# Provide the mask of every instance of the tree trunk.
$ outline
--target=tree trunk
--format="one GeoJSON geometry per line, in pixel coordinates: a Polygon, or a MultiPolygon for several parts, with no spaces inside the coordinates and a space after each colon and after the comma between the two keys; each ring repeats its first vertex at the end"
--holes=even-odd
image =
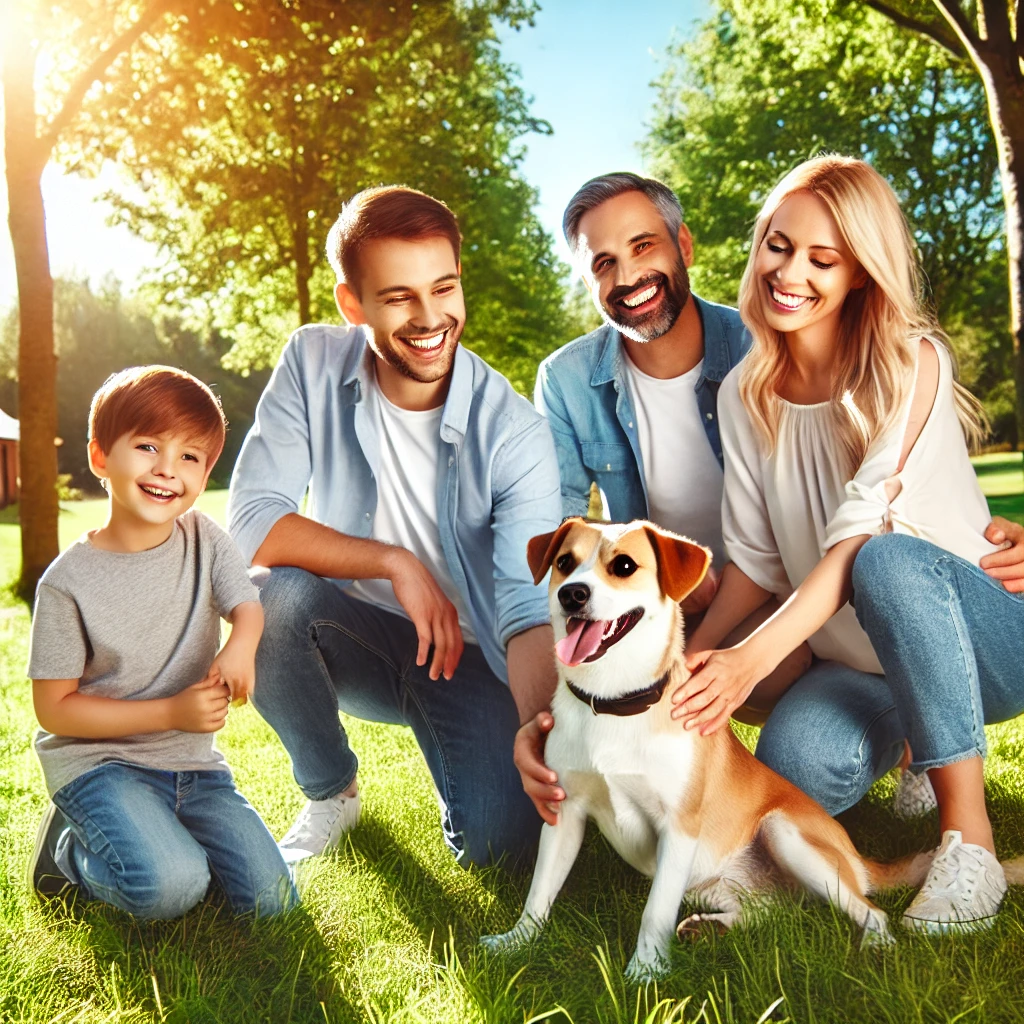
{"type": "Polygon", "coordinates": [[[308,222],[299,215],[294,220],[293,225],[295,276],[299,322],[299,326],[311,323],[311,305],[309,283],[312,274],[308,238],[308,222]]]}
{"type": "Polygon", "coordinates": [[[11,41],[4,54],[5,157],[9,205],[9,224],[17,276],[20,325],[18,369],[21,483],[19,505],[22,564],[17,590],[29,598],[41,574],[58,553],[57,459],[55,443],[57,424],[56,369],[53,316],[53,287],[48,254],[41,183],[46,157],[37,138],[34,88],[34,51],[27,41],[11,41]]]}
{"type": "Polygon", "coordinates": [[[1024,86],[1013,56],[1012,62],[995,60],[977,65],[985,88],[998,157],[1006,220],[1005,228],[1009,271],[1010,306],[1016,392],[1017,445],[1024,444],[1024,205],[1024,86]]]}

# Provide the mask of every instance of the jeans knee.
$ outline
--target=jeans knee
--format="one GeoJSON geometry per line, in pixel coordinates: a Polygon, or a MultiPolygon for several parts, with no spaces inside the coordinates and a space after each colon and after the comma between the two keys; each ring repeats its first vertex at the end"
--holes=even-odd
{"type": "Polygon", "coordinates": [[[820,730],[777,719],[778,708],[762,729],[755,752],[757,759],[816,801],[833,817],[859,801],[873,781],[870,770],[861,763],[859,758],[835,742],[816,743],[810,740],[820,730]]]}
{"type": "Polygon", "coordinates": [[[288,638],[308,633],[311,622],[315,619],[324,584],[322,579],[304,570],[287,566],[273,568],[260,590],[260,599],[264,614],[265,623],[263,637],[287,642],[288,638]]]}
{"type": "Polygon", "coordinates": [[[204,898],[210,883],[210,872],[206,859],[187,857],[154,866],[146,876],[122,877],[118,885],[118,905],[124,910],[141,919],[156,920],[171,920],[182,916],[194,907],[204,898]]]}

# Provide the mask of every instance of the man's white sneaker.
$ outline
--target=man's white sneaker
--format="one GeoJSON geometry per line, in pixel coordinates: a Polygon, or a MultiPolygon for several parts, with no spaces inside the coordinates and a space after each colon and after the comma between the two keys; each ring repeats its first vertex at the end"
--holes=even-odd
{"type": "Polygon", "coordinates": [[[317,856],[338,845],[343,835],[356,825],[360,817],[361,803],[358,791],[354,797],[340,794],[326,800],[312,801],[307,803],[291,828],[278,845],[287,862],[292,863],[310,857],[317,856]]]}
{"type": "Polygon", "coordinates": [[[893,811],[897,817],[906,820],[922,816],[936,809],[937,801],[927,772],[916,773],[904,768],[901,772],[893,803],[893,811]]]}
{"type": "Polygon", "coordinates": [[[980,845],[963,843],[961,831],[947,830],[936,853],[925,882],[903,917],[902,922],[908,928],[934,934],[956,931],[969,931],[991,927],[1007,889],[1007,884],[1003,868],[993,854],[980,845]]]}

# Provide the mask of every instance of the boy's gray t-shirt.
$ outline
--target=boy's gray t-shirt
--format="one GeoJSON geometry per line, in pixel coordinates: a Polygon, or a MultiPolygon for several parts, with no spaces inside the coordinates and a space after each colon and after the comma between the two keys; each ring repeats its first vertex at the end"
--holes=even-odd
{"type": "MultiPolygon", "coordinates": [[[[169,697],[204,678],[219,648],[220,618],[243,602],[259,599],[241,556],[228,534],[209,518],[193,508],[178,518],[168,540],[156,548],[128,554],[95,548],[84,535],[51,563],[38,584],[33,620],[28,675],[32,680],[80,678],[79,693],[137,701],[169,697]]],[[[172,771],[229,770],[214,742],[212,733],[164,731],[107,740],[94,740],[57,736],[40,729],[35,744],[50,795],[99,764],[116,761],[172,771]]]]}

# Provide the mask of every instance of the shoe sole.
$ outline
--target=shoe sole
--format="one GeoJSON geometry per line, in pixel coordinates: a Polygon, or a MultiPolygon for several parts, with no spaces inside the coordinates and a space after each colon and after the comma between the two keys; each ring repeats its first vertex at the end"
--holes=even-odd
{"type": "Polygon", "coordinates": [[[909,930],[924,934],[936,936],[951,934],[966,934],[990,929],[996,921],[996,915],[964,920],[953,920],[947,921],[933,920],[904,916],[901,922],[903,926],[909,930]]]}
{"type": "Polygon", "coordinates": [[[65,820],[56,805],[51,802],[38,827],[32,855],[27,867],[26,882],[29,889],[33,891],[43,900],[53,899],[64,895],[76,887],[73,882],[62,873],[54,862],[50,853],[51,839],[55,840],[65,826],[65,820]],[[50,835],[56,831],[57,836],[50,835]]]}

